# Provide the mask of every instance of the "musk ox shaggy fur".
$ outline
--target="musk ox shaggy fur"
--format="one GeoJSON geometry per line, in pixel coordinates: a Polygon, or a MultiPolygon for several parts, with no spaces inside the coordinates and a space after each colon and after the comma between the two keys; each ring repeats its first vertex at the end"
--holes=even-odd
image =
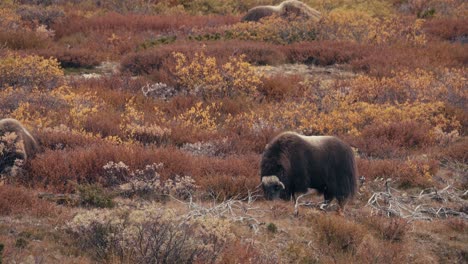
{"type": "Polygon", "coordinates": [[[341,208],[345,205],[346,201],[354,195],[357,189],[356,179],[357,173],[356,165],[353,152],[351,147],[336,137],[330,136],[304,136],[291,132],[286,132],[279,135],[270,142],[266,147],[261,160],[261,177],[262,185],[265,195],[268,200],[279,198],[286,200],[293,198],[295,199],[295,193],[305,193],[310,188],[314,189],[323,194],[326,201],[331,201],[336,198],[341,208]]]}
{"type": "Polygon", "coordinates": [[[16,160],[22,160],[24,163],[38,151],[38,145],[35,139],[21,123],[14,119],[9,118],[5,119],[0,119],[0,174],[5,173],[9,173],[15,164],[16,160]]]}
{"type": "Polygon", "coordinates": [[[254,21],[256,22],[263,18],[268,16],[277,15],[284,18],[288,18],[292,17],[296,18],[311,19],[318,21],[321,17],[321,13],[316,10],[311,8],[305,4],[299,1],[293,0],[288,0],[283,2],[276,6],[258,6],[253,8],[248,11],[246,15],[242,19],[242,21],[254,21]]]}

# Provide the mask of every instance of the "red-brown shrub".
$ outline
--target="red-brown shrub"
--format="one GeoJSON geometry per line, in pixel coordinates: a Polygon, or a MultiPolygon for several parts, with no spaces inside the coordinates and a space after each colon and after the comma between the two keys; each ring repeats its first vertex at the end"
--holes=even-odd
{"type": "Polygon", "coordinates": [[[0,29],[0,43],[10,49],[17,50],[27,49],[44,48],[47,44],[48,40],[43,38],[39,36],[34,32],[30,31],[6,31],[0,29]]]}
{"type": "Polygon", "coordinates": [[[179,31],[185,32],[194,28],[213,27],[217,27],[223,25],[229,25],[238,22],[240,18],[233,16],[193,16],[187,15],[167,16],[145,15],[136,15],[130,14],[124,15],[111,12],[106,14],[87,18],[80,16],[73,15],[65,18],[63,23],[53,25],[53,28],[56,32],[56,36],[60,38],[64,36],[79,32],[99,31],[116,32],[127,31],[134,32],[151,31],[154,33],[165,33],[179,31]]]}
{"type": "Polygon", "coordinates": [[[466,45],[445,43],[429,43],[423,47],[403,46],[376,46],[370,49],[366,56],[352,60],[350,63],[354,71],[362,71],[368,74],[376,76],[391,76],[393,72],[399,69],[414,69],[418,68],[428,70],[441,69],[445,67],[461,67],[468,63],[468,54],[466,45]]]}
{"type": "Polygon", "coordinates": [[[256,263],[260,264],[265,263],[272,263],[268,256],[264,255],[260,252],[253,246],[249,244],[240,242],[239,240],[236,240],[226,245],[222,252],[222,256],[218,263],[228,264],[247,263],[256,263]]]}
{"type": "Polygon", "coordinates": [[[303,77],[299,75],[286,75],[279,74],[263,78],[263,85],[258,88],[260,93],[262,93],[268,101],[281,101],[287,99],[295,98],[303,96],[304,91],[301,86],[300,82],[303,81],[303,77]]]}
{"type": "Polygon", "coordinates": [[[437,157],[451,161],[456,161],[461,163],[466,164],[468,163],[468,138],[464,137],[453,144],[446,147],[436,154],[437,157]]]}
{"type": "Polygon", "coordinates": [[[382,239],[387,240],[391,242],[401,242],[405,237],[410,226],[406,220],[399,218],[387,218],[379,216],[374,216],[370,217],[368,216],[362,216],[361,220],[367,225],[376,231],[377,235],[382,239]]]}
{"type": "Polygon", "coordinates": [[[62,48],[57,47],[52,49],[40,50],[36,52],[37,54],[47,58],[51,57],[55,57],[60,63],[62,67],[69,68],[77,68],[81,67],[88,68],[96,66],[100,64],[101,60],[99,55],[92,50],[82,48],[78,49],[74,49],[62,48]]]}
{"type": "Polygon", "coordinates": [[[364,177],[369,181],[381,178],[385,179],[390,178],[396,181],[400,187],[429,187],[432,183],[432,176],[439,170],[439,162],[435,160],[409,160],[405,161],[389,159],[379,160],[375,160],[357,159],[357,163],[359,174],[364,177]]]}
{"type": "Polygon", "coordinates": [[[335,217],[328,215],[319,215],[310,220],[313,224],[316,231],[317,238],[320,243],[320,247],[326,249],[328,253],[335,254],[330,252],[349,252],[354,253],[362,241],[367,232],[362,226],[341,217],[335,217]]]}
{"type": "Polygon", "coordinates": [[[351,144],[359,149],[360,152],[368,157],[389,158],[401,156],[406,154],[410,151],[419,149],[433,145],[435,142],[434,138],[431,134],[429,125],[411,121],[400,122],[387,124],[376,124],[365,127],[360,135],[350,140],[351,144]]]}
{"type": "Polygon", "coordinates": [[[140,169],[150,164],[163,162],[164,166],[160,173],[164,179],[178,175],[189,175],[204,189],[211,185],[210,180],[203,182],[210,177],[225,177],[223,182],[227,186],[220,189],[231,190],[230,195],[234,194],[233,190],[246,190],[241,183],[250,188],[254,187],[253,183],[258,171],[258,156],[229,157],[224,159],[208,157],[195,157],[174,148],[146,148],[136,145],[122,146],[103,142],[89,146],[57,151],[47,150],[31,161],[29,172],[30,180],[27,184],[38,185],[59,192],[69,192],[74,190],[74,185],[70,182],[85,183],[106,183],[103,166],[110,161],[126,163],[132,169],[140,169]]]}
{"type": "Polygon", "coordinates": [[[45,149],[59,150],[61,149],[74,148],[82,146],[86,146],[95,144],[101,141],[97,138],[89,137],[77,132],[73,132],[68,129],[64,127],[58,127],[56,128],[48,128],[34,131],[34,135],[40,146],[45,149]]]}
{"type": "Polygon", "coordinates": [[[4,216],[20,214],[26,214],[41,217],[52,216],[56,215],[56,208],[51,204],[45,201],[39,199],[33,191],[24,187],[19,187],[8,185],[0,186],[0,215],[4,216]]]}
{"type": "Polygon", "coordinates": [[[462,38],[468,38],[468,24],[466,19],[458,18],[436,18],[427,20],[424,24],[424,28],[428,36],[438,39],[450,41],[462,41],[462,38]]]}
{"type": "Polygon", "coordinates": [[[123,139],[124,135],[122,133],[120,126],[121,120],[121,116],[119,112],[116,112],[109,109],[104,109],[102,110],[88,115],[82,126],[85,131],[90,132],[94,134],[98,134],[103,137],[114,136],[118,136],[123,139]]]}
{"type": "Polygon", "coordinates": [[[296,63],[315,64],[323,66],[331,65],[339,63],[342,64],[361,58],[368,54],[373,48],[372,46],[350,42],[338,41],[316,41],[312,42],[307,42],[292,44],[282,49],[284,49],[289,63],[296,63]]]}

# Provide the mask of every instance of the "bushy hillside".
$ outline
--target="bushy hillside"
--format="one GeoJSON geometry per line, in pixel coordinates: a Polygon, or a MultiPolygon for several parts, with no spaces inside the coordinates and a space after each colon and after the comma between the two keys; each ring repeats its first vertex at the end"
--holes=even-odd
{"type": "MultiPolygon", "coordinates": [[[[428,0],[322,1],[302,1],[323,14],[319,21],[271,16],[256,22],[241,22],[241,18],[249,9],[258,5],[276,5],[282,1],[178,0],[168,1],[58,0],[3,1],[0,5],[0,118],[17,118],[36,138],[42,150],[26,162],[16,162],[13,169],[0,175],[0,263],[154,263],[155,259],[164,263],[460,263],[468,261],[468,195],[468,90],[467,81],[468,45],[468,7],[465,1],[428,0]],[[266,144],[281,132],[290,130],[306,135],[336,135],[354,148],[359,172],[359,191],[342,216],[335,213],[335,203],[325,209],[320,203],[323,197],[305,197],[298,202],[264,201],[260,187],[259,163],[266,144]]],[[[0,134],[0,159],[6,160],[10,150],[19,148],[12,134],[0,134]]]]}

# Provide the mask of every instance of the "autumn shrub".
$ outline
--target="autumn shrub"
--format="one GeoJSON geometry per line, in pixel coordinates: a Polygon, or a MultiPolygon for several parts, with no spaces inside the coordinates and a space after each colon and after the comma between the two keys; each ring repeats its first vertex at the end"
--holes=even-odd
{"type": "Polygon", "coordinates": [[[31,31],[22,30],[16,31],[12,31],[0,29],[0,43],[6,47],[13,50],[39,49],[43,48],[48,44],[48,40],[42,37],[35,32],[31,31]]]}
{"type": "Polygon", "coordinates": [[[379,238],[395,243],[396,242],[402,242],[406,236],[408,231],[409,231],[410,225],[406,220],[398,218],[393,218],[389,219],[377,216],[367,217],[361,217],[364,224],[370,227],[375,231],[379,238]]]}
{"type": "Polygon", "coordinates": [[[5,216],[26,214],[38,217],[42,217],[55,216],[57,213],[56,208],[51,204],[45,201],[39,199],[34,192],[29,189],[22,187],[10,185],[2,185],[0,188],[0,215],[5,216]]]}
{"type": "Polygon", "coordinates": [[[362,226],[340,217],[335,217],[327,215],[320,215],[310,220],[309,221],[313,224],[320,247],[324,248],[329,253],[333,251],[340,252],[349,252],[354,254],[367,232],[365,230],[362,226]]]}
{"type": "Polygon", "coordinates": [[[91,211],[76,215],[67,225],[66,230],[76,243],[75,245],[89,254],[94,260],[125,263],[150,263],[156,259],[170,263],[190,263],[196,260],[209,263],[213,263],[220,255],[226,244],[232,240],[232,235],[230,231],[230,225],[228,221],[214,218],[206,218],[192,219],[179,216],[172,212],[165,212],[153,204],[145,207],[133,209],[126,207],[122,207],[114,211],[91,211]]]}
{"type": "Polygon", "coordinates": [[[408,154],[410,151],[424,148],[434,144],[435,140],[429,125],[407,120],[409,121],[389,123],[390,124],[378,124],[370,125],[364,128],[359,136],[353,140],[351,140],[352,145],[358,148],[361,153],[368,157],[379,158],[392,158],[408,154]]]}
{"type": "Polygon", "coordinates": [[[74,49],[60,48],[55,48],[43,50],[38,50],[36,54],[46,57],[54,57],[60,63],[61,67],[66,68],[90,68],[99,65],[101,61],[100,56],[92,50],[82,48],[78,49],[74,49]]]}
{"type": "Polygon", "coordinates": [[[115,137],[124,138],[125,134],[121,130],[119,125],[121,121],[121,114],[113,109],[106,108],[100,111],[89,114],[82,123],[82,129],[87,132],[91,133],[95,135],[98,135],[104,138],[109,137],[115,137]]]}
{"type": "Polygon", "coordinates": [[[257,87],[262,83],[259,74],[253,69],[249,63],[245,61],[245,56],[234,57],[230,57],[229,61],[223,65],[219,65],[214,57],[209,57],[202,53],[195,53],[193,60],[188,60],[184,54],[180,53],[174,53],[176,64],[174,74],[177,76],[179,85],[183,86],[191,93],[203,96],[205,98],[243,96],[256,96],[258,92],[257,87]]]}
{"type": "Polygon", "coordinates": [[[74,149],[72,148],[87,146],[100,143],[102,140],[99,138],[88,133],[83,133],[82,131],[70,129],[70,128],[64,125],[53,127],[47,127],[40,129],[36,129],[34,132],[39,145],[46,149],[56,150],[69,149],[74,149]]]}
{"type": "Polygon", "coordinates": [[[302,21],[304,20],[295,20],[289,21],[277,16],[271,16],[262,19],[260,22],[248,22],[238,23],[228,27],[226,27],[223,33],[225,39],[236,39],[243,40],[262,41],[277,44],[289,44],[302,41],[310,41],[315,39],[317,34],[316,22],[312,20],[302,21]]]}
{"type": "Polygon", "coordinates": [[[279,260],[270,254],[262,252],[255,247],[246,243],[244,243],[238,240],[236,240],[226,244],[228,245],[223,249],[222,254],[220,258],[220,263],[232,264],[237,263],[245,263],[252,262],[262,264],[260,263],[265,263],[265,264],[274,262],[279,260]]]}
{"type": "Polygon", "coordinates": [[[466,20],[461,18],[436,18],[428,20],[424,23],[424,28],[428,36],[438,39],[455,42],[456,41],[462,41],[462,38],[468,37],[468,27],[466,24],[466,20]]]}
{"type": "Polygon", "coordinates": [[[427,187],[433,184],[432,178],[437,172],[439,168],[439,163],[437,160],[427,159],[411,159],[403,160],[391,159],[373,160],[359,159],[357,160],[359,174],[369,180],[380,179],[391,179],[396,181],[399,186],[404,188],[411,187],[427,187]]]}
{"type": "Polygon", "coordinates": [[[447,145],[449,146],[444,146],[444,148],[439,152],[435,154],[435,156],[442,160],[459,162],[465,165],[468,161],[468,154],[466,150],[468,146],[468,141],[466,138],[462,138],[457,140],[451,144],[447,145]]]}
{"type": "Polygon", "coordinates": [[[371,45],[361,44],[348,41],[338,41],[323,40],[319,41],[295,43],[283,48],[285,54],[289,63],[295,63],[314,64],[324,66],[336,64],[343,64],[348,63],[366,56],[374,49],[371,45]]]}
{"type": "Polygon", "coordinates": [[[200,184],[205,191],[207,199],[215,199],[219,201],[239,196],[243,196],[247,195],[249,190],[253,190],[259,183],[259,179],[255,178],[247,177],[238,177],[234,178],[228,175],[218,175],[208,175],[200,179],[200,184]]]}
{"type": "Polygon", "coordinates": [[[412,102],[417,101],[421,102],[436,101],[446,101],[453,105],[460,105],[468,102],[468,94],[465,88],[466,73],[461,69],[452,68],[454,69],[445,69],[435,72],[419,69],[412,70],[406,69],[395,71],[391,77],[379,77],[360,75],[349,82],[350,90],[350,100],[373,103],[412,102]]]}
{"type": "Polygon", "coordinates": [[[51,7],[53,6],[48,7],[32,6],[23,5],[18,8],[16,12],[21,18],[25,22],[31,25],[44,25],[50,28],[54,23],[59,23],[61,18],[65,17],[64,11],[57,7],[51,7]]]}
{"type": "Polygon", "coordinates": [[[426,43],[425,35],[422,29],[423,20],[408,21],[397,16],[389,16],[382,18],[374,17],[366,12],[353,10],[340,10],[338,9],[326,14],[318,26],[318,39],[327,40],[355,41],[359,43],[392,44],[399,43],[408,43],[414,45],[422,45],[426,43]]]}
{"type": "Polygon", "coordinates": [[[371,49],[369,53],[350,62],[353,70],[363,72],[369,75],[378,76],[392,76],[395,69],[415,69],[417,68],[429,70],[457,67],[462,67],[468,62],[468,56],[463,45],[437,42],[430,42],[421,47],[415,47],[404,45],[381,46],[377,46],[371,49]]]}
{"type": "Polygon", "coordinates": [[[188,31],[192,28],[215,27],[222,25],[228,25],[237,22],[238,18],[234,16],[193,16],[189,15],[165,16],[128,14],[124,15],[113,12],[109,12],[102,15],[96,15],[89,18],[75,15],[66,17],[63,22],[52,27],[56,32],[56,36],[59,38],[79,32],[87,33],[92,31],[99,32],[116,32],[121,31],[140,32],[151,31],[157,33],[170,33],[180,31],[188,31]]]}
{"type": "Polygon", "coordinates": [[[63,73],[58,63],[54,58],[46,59],[42,57],[34,55],[26,56],[22,56],[11,54],[12,55],[0,59],[0,87],[4,89],[10,86],[16,88],[20,87],[29,90],[36,88],[43,90],[49,90],[55,88],[60,84],[63,73]]]}
{"type": "Polygon", "coordinates": [[[59,192],[69,192],[74,191],[73,182],[80,184],[93,183],[100,183],[105,187],[107,183],[106,173],[104,167],[109,161],[122,162],[128,165],[131,170],[142,169],[148,164],[163,163],[165,167],[160,171],[161,179],[165,180],[176,175],[190,175],[204,192],[210,184],[207,179],[224,177],[224,184],[228,189],[245,191],[256,186],[258,165],[258,157],[254,156],[218,158],[214,157],[195,157],[174,148],[146,148],[136,145],[115,145],[110,142],[103,142],[95,145],[61,150],[47,150],[32,160],[28,172],[28,184],[44,187],[59,192]]]}
{"type": "Polygon", "coordinates": [[[292,98],[298,98],[302,96],[304,92],[301,82],[304,79],[298,75],[286,75],[278,74],[273,76],[263,78],[263,84],[259,88],[259,92],[269,101],[280,101],[292,98]]]}
{"type": "Polygon", "coordinates": [[[79,195],[80,205],[86,207],[109,208],[111,208],[115,205],[112,199],[112,195],[107,191],[100,186],[95,184],[86,184],[82,185],[78,185],[77,190],[79,195]]]}
{"type": "Polygon", "coordinates": [[[8,106],[12,108],[8,113],[9,116],[29,125],[39,127],[54,127],[64,125],[72,129],[76,129],[81,130],[83,124],[88,116],[93,113],[96,113],[101,106],[102,102],[93,93],[89,92],[80,93],[72,90],[69,86],[61,86],[49,91],[40,90],[34,87],[31,91],[21,87],[16,89],[10,88],[3,91],[11,99],[19,100],[8,106]],[[25,97],[17,96],[21,94],[28,94],[25,97]]]}
{"type": "MultiPolygon", "coordinates": [[[[409,257],[413,255],[406,244],[402,243],[394,243],[384,240],[383,241],[370,235],[366,235],[359,246],[356,253],[353,257],[353,262],[366,263],[400,263],[406,261],[409,257]]],[[[343,263],[349,262],[349,257],[343,257],[343,263]]]]}
{"type": "Polygon", "coordinates": [[[158,123],[148,123],[145,119],[145,113],[137,109],[134,100],[130,99],[125,106],[125,112],[121,116],[121,121],[120,127],[123,132],[129,139],[138,141],[144,144],[149,144],[164,145],[168,143],[171,135],[171,129],[164,126],[166,122],[165,115],[163,112],[155,108],[153,112],[153,116],[157,119],[158,123]]]}

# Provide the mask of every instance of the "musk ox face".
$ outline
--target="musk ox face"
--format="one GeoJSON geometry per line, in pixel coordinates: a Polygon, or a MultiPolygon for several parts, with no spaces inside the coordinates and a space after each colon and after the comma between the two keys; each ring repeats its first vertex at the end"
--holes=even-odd
{"type": "Polygon", "coordinates": [[[274,175],[270,176],[263,176],[262,179],[262,185],[264,193],[265,198],[268,200],[272,200],[280,198],[281,193],[285,188],[284,184],[280,181],[278,177],[274,175]]]}

